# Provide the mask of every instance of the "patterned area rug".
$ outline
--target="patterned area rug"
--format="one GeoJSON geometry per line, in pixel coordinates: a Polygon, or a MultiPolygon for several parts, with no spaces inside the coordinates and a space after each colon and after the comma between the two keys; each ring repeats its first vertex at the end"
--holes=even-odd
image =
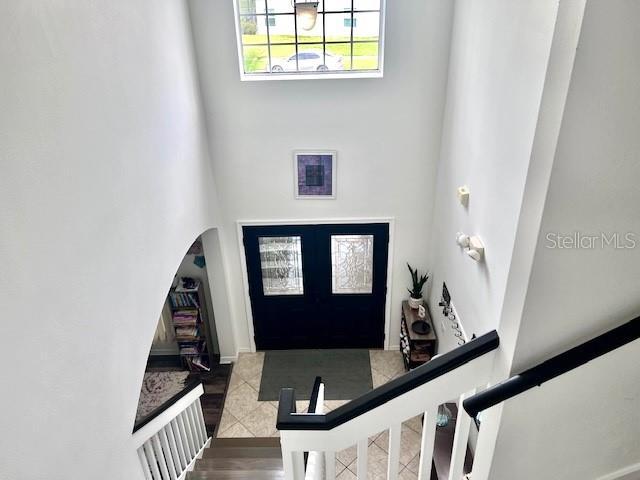
{"type": "Polygon", "coordinates": [[[184,371],[165,371],[161,372],[145,372],[136,417],[136,423],[182,390],[185,386],[185,382],[190,372],[184,371]]]}

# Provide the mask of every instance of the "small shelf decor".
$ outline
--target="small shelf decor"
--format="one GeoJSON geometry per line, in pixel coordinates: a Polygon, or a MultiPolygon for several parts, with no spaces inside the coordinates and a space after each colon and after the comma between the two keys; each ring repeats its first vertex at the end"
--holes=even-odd
{"type": "Polygon", "coordinates": [[[337,152],[333,151],[295,151],[293,160],[294,176],[294,190],[296,199],[336,199],[336,189],[337,171],[336,166],[337,152]]]}

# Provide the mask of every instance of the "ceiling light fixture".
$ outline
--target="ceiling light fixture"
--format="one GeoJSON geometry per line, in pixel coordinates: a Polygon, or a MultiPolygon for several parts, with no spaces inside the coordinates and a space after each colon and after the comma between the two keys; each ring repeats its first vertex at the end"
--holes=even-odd
{"type": "Polygon", "coordinates": [[[308,31],[313,29],[317,20],[319,1],[299,1],[295,0],[294,4],[298,27],[308,31]]]}

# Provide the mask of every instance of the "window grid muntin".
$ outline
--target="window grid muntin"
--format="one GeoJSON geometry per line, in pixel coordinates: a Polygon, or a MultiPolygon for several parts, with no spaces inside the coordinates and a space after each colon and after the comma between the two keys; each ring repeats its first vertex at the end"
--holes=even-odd
{"type": "MultiPolygon", "coordinates": [[[[353,54],[354,50],[353,46],[354,34],[354,26],[353,24],[354,14],[353,10],[354,6],[354,0],[351,0],[351,10],[350,14],[351,18],[350,31],[350,70],[353,71],[353,54]]],[[[379,38],[379,31],[378,33],[378,40],[379,38]]]]}
{"type": "MultiPolygon", "coordinates": [[[[271,52],[270,27],[268,20],[269,16],[267,0],[264,0],[265,6],[265,13],[267,37],[267,41],[268,47],[267,45],[268,55],[268,72],[270,73],[272,69],[271,61],[272,57],[271,52]]],[[[245,64],[243,59],[243,61],[243,67],[245,64]]],[[[244,54],[244,48],[243,50],[243,56],[244,54]]]]}
{"type": "Polygon", "coordinates": [[[381,0],[379,9],[369,9],[355,10],[355,0],[351,0],[351,10],[327,10],[323,9],[317,13],[322,15],[323,27],[322,42],[298,42],[297,17],[296,12],[268,12],[268,0],[264,0],[264,13],[240,13],[239,5],[237,15],[238,19],[239,37],[241,44],[239,52],[242,56],[241,62],[243,74],[251,76],[260,76],[264,75],[275,76],[283,74],[272,72],[272,56],[271,49],[272,45],[285,46],[295,46],[296,72],[282,72],[291,75],[307,75],[311,72],[300,71],[299,58],[299,46],[322,45],[323,57],[326,63],[326,45],[337,44],[348,44],[350,48],[350,64],[348,69],[338,70],[327,70],[329,74],[340,74],[377,72],[381,70],[384,5],[384,0],[381,0]],[[270,28],[267,21],[269,16],[293,16],[294,22],[294,42],[272,44],[270,36],[270,28]],[[326,41],[326,14],[349,14],[351,19],[350,40],[326,41]],[[356,13],[378,13],[379,17],[377,33],[377,41],[367,40],[354,40],[354,21],[356,13]],[[264,15],[267,32],[267,43],[245,44],[241,22],[241,17],[259,17],[264,15]],[[268,63],[268,72],[247,72],[245,68],[244,49],[246,45],[267,47],[268,63]],[[354,69],[354,44],[378,44],[376,68],[370,69],[354,69]]]}

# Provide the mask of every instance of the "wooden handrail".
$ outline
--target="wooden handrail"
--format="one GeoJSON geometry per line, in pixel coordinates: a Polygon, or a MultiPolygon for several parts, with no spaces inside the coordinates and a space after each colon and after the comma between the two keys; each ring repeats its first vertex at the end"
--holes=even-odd
{"type": "Polygon", "coordinates": [[[640,316],[632,320],[584,343],[551,358],[523,372],[493,386],[463,401],[464,410],[473,418],[480,412],[518,395],[536,386],[540,386],[544,383],[568,372],[622,346],[640,338],[640,316]]]}
{"type": "Polygon", "coordinates": [[[498,333],[494,330],[434,359],[404,375],[381,386],[324,415],[304,415],[296,414],[295,399],[295,391],[291,389],[282,389],[280,393],[277,424],[278,430],[330,430],[377,407],[457,368],[477,358],[498,348],[499,344],[498,333]]]}

